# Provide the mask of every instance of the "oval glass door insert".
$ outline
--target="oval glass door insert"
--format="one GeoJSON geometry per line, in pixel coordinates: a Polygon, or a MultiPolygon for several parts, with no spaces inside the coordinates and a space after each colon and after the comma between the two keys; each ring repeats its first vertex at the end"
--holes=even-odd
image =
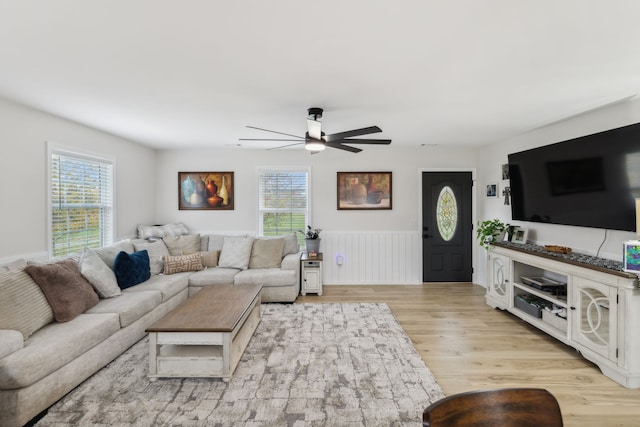
{"type": "Polygon", "coordinates": [[[454,236],[456,230],[458,213],[457,210],[457,203],[452,189],[448,186],[444,186],[439,194],[436,206],[436,218],[438,230],[444,241],[450,241],[454,236]]]}

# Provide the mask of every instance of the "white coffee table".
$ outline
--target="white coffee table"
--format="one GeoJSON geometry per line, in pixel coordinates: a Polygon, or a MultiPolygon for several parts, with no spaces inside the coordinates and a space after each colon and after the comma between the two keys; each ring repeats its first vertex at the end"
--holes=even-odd
{"type": "Polygon", "coordinates": [[[153,380],[164,377],[218,377],[228,381],[233,373],[241,356],[261,319],[260,307],[261,301],[261,286],[251,286],[218,285],[206,287],[181,304],[146,330],[149,334],[149,378],[153,380]]]}

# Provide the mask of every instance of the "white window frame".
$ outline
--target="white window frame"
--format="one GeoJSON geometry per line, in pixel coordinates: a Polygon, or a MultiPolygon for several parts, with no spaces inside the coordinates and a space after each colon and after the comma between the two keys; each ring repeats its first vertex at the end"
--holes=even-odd
{"type": "MultiPolygon", "coordinates": [[[[262,195],[260,189],[260,184],[263,173],[268,172],[290,172],[294,173],[299,172],[304,172],[307,176],[307,205],[305,210],[303,211],[305,216],[305,224],[311,224],[311,187],[311,168],[307,166],[289,166],[291,167],[283,166],[275,167],[271,166],[257,167],[256,177],[257,193],[258,216],[257,220],[258,224],[258,229],[259,235],[264,235],[263,221],[263,214],[266,212],[273,212],[273,210],[262,209],[261,199],[262,195]]],[[[296,233],[299,243],[304,241],[303,236],[295,230],[290,231],[296,233]]],[[[289,212],[291,211],[285,210],[282,212],[289,212]]],[[[302,227],[303,229],[306,225],[302,227]]]]}
{"type": "Polygon", "coordinates": [[[101,237],[103,246],[113,243],[116,226],[116,215],[115,192],[116,184],[115,177],[116,165],[115,158],[101,154],[98,154],[75,148],[65,147],[55,143],[47,142],[47,228],[47,247],[49,258],[54,257],[53,246],[53,230],[52,165],[52,155],[60,155],[77,159],[103,163],[111,165],[111,187],[106,194],[104,203],[108,209],[110,204],[110,217],[105,228],[101,230],[102,234],[101,237]]]}

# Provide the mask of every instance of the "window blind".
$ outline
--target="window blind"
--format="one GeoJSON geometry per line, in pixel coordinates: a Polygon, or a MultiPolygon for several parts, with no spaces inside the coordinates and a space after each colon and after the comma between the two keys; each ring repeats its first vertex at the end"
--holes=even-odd
{"type": "MultiPolygon", "coordinates": [[[[309,216],[308,170],[260,169],[259,174],[259,198],[260,234],[266,236],[272,236],[286,234],[305,229],[309,216]]],[[[303,238],[298,232],[298,240],[303,238]]]]}
{"type": "Polygon", "coordinates": [[[113,229],[113,162],[53,152],[50,159],[51,233],[51,256],[61,256],[79,252],[85,247],[97,248],[112,243],[113,229]]]}

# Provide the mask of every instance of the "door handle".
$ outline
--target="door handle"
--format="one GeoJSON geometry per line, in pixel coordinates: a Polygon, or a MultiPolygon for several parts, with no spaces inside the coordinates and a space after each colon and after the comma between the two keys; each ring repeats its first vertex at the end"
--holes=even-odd
{"type": "Polygon", "coordinates": [[[424,234],[423,233],[423,238],[430,238],[434,237],[432,235],[424,234]]]}

